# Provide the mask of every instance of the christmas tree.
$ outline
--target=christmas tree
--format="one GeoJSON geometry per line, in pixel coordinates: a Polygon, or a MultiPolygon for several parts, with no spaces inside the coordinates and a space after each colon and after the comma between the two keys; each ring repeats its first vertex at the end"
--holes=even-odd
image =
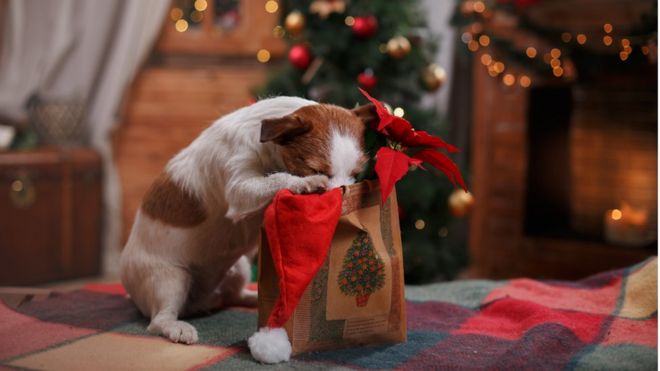
{"type": "Polygon", "coordinates": [[[369,296],[382,287],[384,283],[384,265],[383,261],[374,248],[373,244],[369,236],[366,232],[360,232],[353,241],[344,258],[341,271],[339,274],[338,281],[341,292],[347,295],[356,297],[356,305],[359,307],[366,306],[369,296]]]}
{"type": "MultiPolygon", "coordinates": [[[[275,28],[275,34],[284,38],[289,45],[288,62],[273,70],[273,74],[265,86],[255,92],[257,96],[290,95],[350,107],[367,102],[357,89],[362,88],[379,100],[387,103],[394,114],[406,118],[416,129],[442,136],[446,133],[446,122],[435,110],[422,107],[420,101],[423,96],[440,88],[445,80],[445,70],[431,62],[436,50],[437,40],[426,27],[423,15],[416,1],[382,1],[354,0],[314,1],[291,0],[279,2],[283,8],[282,25],[275,28]]],[[[412,283],[451,278],[466,264],[467,254],[464,238],[447,238],[453,221],[448,209],[448,198],[453,189],[452,184],[432,171],[416,171],[409,172],[397,185],[404,254],[406,281],[412,283]]],[[[366,141],[371,159],[381,143],[376,143],[372,132],[366,141]]]]}

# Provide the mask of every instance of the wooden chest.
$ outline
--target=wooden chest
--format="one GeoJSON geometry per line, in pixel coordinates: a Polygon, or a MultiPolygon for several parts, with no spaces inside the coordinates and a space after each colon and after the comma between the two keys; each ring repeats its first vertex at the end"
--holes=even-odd
{"type": "Polygon", "coordinates": [[[97,153],[89,149],[42,149],[28,152],[10,152],[0,153],[0,285],[26,285],[98,274],[100,268],[102,197],[101,182],[101,160],[97,153]]]}

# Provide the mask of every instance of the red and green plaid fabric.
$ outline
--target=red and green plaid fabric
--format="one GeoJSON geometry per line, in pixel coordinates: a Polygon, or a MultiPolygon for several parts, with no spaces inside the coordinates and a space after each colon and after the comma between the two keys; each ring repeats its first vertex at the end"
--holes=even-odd
{"type": "Polygon", "coordinates": [[[251,359],[245,340],[256,328],[256,311],[252,309],[234,308],[190,319],[199,331],[200,343],[190,346],[175,344],[146,333],[147,320],[140,316],[119,285],[93,285],[81,290],[62,293],[48,293],[41,290],[2,290],[0,308],[0,369],[124,370],[239,369],[273,368],[282,369],[361,369],[365,368],[411,370],[444,369],[551,370],[563,369],[590,370],[657,370],[657,259],[651,259],[631,268],[605,273],[577,282],[546,282],[523,279],[504,281],[462,281],[407,288],[408,341],[401,344],[310,353],[295,357],[290,363],[272,366],[260,365],[251,359]]]}

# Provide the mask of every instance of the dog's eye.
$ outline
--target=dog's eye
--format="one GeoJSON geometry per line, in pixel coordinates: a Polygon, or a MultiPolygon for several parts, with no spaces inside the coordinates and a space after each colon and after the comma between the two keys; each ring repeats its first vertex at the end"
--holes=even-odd
{"type": "Polygon", "coordinates": [[[319,169],[311,168],[309,169],[314,172],[317,175],[325,175],[323,171],[319,169]]]}
{"type": "Polygon", "coordinates": [[[318,165],[318,162],[312,161],[310,161],[305,164],[305,165],[309,170],[315,174],[317,174],[328,175],[324,169],[323,167],[318,165]]]}

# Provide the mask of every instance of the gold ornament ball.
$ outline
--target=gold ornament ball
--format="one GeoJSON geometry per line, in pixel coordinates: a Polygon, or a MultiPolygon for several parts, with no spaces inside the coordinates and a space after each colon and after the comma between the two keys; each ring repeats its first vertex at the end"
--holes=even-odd
{"type": "Polygon", "coordinates": [[[404,57],[409,53],[411,49],[411,45],[409,41],[406,37],[402,36],[397,36],[390,39],[387,44],[387,51],[390,56],[396,59],[400,59],[404,57]]]}
{"type": "Polygon", "coordinates": [[[431,64],[422,70],[422,80],[426,88],[431,91],[435,91],[441,87],[445,83],[446,79],[446,72],[443,68],[436,64],[431,64]]]}
{"type": "Polygon", "coordinates": [[[294,11],[289,13],[285,19],[285,28],[290,34],[294,36],[298,36],[303,30],[305,26],[305,18],[303,14],[299,11],[294,11]]]}
{"type": "Polygon", "coordinates": [[[474,198],[472,194],[461,189],[457,189],[452,192],[449,197],[448,202],[450,211],[454,216],[459,217],[463,217],[469,213],[474,203],[474,198]]]}

